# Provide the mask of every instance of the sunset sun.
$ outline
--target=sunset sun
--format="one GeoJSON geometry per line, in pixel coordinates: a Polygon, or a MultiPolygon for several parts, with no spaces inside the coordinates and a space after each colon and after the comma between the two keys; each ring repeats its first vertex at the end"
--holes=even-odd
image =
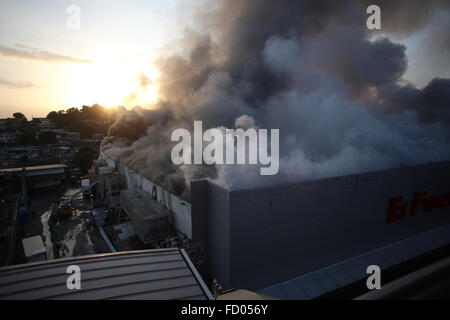
{"type": "Polygon", "coordinates": [[[157,99],[157,86],[156,82],[158,75],[157,70],[152,67],[140,65],[134,62],[118,60],[113,60],[100,62],[93,65],[86,65],[73,67],[71,71],[67,76],[64,82],[64,93],[66,100],[75,106],[82,105],[88,105],[97,103],[106,107],[111,107],[119,105],[123,105],[127,107],[132,107],[136,105],[144,105],[153,102],[157,99]],[[138,79],[139,75],[145,75],[152,82],[145,87],[139,86],[138,79]],[[134,100],[127,99],[131,92],[136,92],[134,100]]]}

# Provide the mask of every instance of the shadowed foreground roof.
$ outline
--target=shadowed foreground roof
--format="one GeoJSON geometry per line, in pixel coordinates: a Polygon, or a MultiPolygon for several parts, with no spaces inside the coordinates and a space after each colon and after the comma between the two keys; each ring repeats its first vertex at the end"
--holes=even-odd
{"type": "Polygon", "coordinates": [[[211,299],[211,295],[186,253],[183,249],[161,249],[155,250],[133,251],[80,257],[76,257],[8,267],[0,269],[0,299],[126,299],[211,299]],[[68,265],[78,265],[81,270],[81,290],[69,290],[65,284],[70,274],[66,273],[68,265]]]}

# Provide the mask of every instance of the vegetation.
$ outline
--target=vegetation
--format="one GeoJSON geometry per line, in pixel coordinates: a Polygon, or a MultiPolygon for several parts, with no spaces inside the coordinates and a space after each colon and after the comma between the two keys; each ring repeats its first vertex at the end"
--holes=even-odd
{"type": "MultiPolygon", "coordinates": [[[[93,133],[106,134],[109,127],[115,121],[116,115],[115,109],[109,109],[96,104],[92,106],[84,106],[80,109],[76,108],[72,108],[67,110],[53,111],[46,116],[56,127],[75,132],[79,132],[82,139],[92,137],[93,133]]],[[[13,132],[17,133],[17,137],[16,144],[24,146],[58,144],[57,133],[53,131],[39,131],[37,124],[41,123],[37,118],[27,122],[25,115],[20,112],[14,112],[13,119],[9,119],[5,123],[5,128],[6,132],[13,132]]],[[[78,152],[72,153],[68,159],[66,156],[64,162],[70,164],[71,168],[78,167],[83,175],[87,173],[93,162],[98,156],[98,150],[91,145],[82,143],[80,146],[77,142],[76,147],[80,148],[78,152]]],[[[30,157],[24,154],[15,163],[16,166],[28,166],[49,164],[61,162],[61,158],[41,154],[39,157],[30,157]]],[[[71,147],[75,147],[74,143],[71,147]]]]}
{"type": "Polygon", "coordinates": [[[20,112],[17,112],[13,114],[13,117],[18,120],[25,120],[25,121],[27,120],[24,114],[20,112]]]}
{"type": "Polygon", "coordinates": [[[66,130],[80,132],[81,138],[90,138],[92,135],[97,133],[102,134],[106,134],[109,127],[115,120],[116,115],[114,109],[110,109],[96,104],[92,106],[83,106],[81,110],[77,108],[71,108],[67,110],[54,111],[50,112],[47,116],[55,125],[66,130]]]}

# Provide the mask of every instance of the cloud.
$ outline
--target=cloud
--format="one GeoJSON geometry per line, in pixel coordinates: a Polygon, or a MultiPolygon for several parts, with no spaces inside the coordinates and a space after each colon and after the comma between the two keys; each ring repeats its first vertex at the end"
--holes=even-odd
{"type": "Polygon", "coordinates": [[[31,88],[36,87],[36,85],[30,82],[15,81],[7,80],[9,79],[0,78],[0,86],[5,86],[11,88],[31,88]]]}
{"type": "Polygon", "coordinates": [[[48,62],[69,63],[90,64],[95,63],[89,60],[75,58],[45,51],[35,48],[19,44],[17,44],[13,47],[9,47],[0,45],[0,55],[7,58],[11,58],[31,60],[48,62]]]}

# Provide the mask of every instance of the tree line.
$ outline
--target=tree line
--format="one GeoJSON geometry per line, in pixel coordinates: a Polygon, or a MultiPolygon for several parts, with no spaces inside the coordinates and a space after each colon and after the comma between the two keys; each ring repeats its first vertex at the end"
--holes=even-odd
{"type": "Polygon", "coordinates": [[[107,108],[97,104],[90,106],[83,105],[81,109],[75,108],[71,108],[66,110],[54,111],[50,112],[47,116],[57,127],[70,131],[79,132],[82,139],[83,138],[90,138],[94,134],[106,134],[110,125],[113,124],[116,118],[116,112],[114,108],[107,108]]]}

